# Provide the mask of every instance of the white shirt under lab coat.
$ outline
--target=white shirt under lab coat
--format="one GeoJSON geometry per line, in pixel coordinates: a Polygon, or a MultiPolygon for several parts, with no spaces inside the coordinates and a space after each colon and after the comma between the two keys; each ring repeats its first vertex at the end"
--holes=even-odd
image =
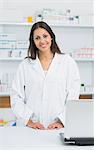
{"type": "Polygon", "coordinates": [[[29,60],[27,59],[23,60],[19,66],[13,82],[11,96],[11,106],[13,111],[19,120],[20,119],[24,121],[22,122],[26,125],[29,119],[30,119],[31,117],[32,121],[37,121],[41,123],[46,127],[51,123],[55,121],[58,117],[60,119],[63,124],[64,124],[65,120],[65,104],[66,100],[77,99],[79,98],[80,84],[80,78],[78,69],[77,65],[73,59],[67,54],[58,54],[56,53],[48,70],[46,74],[42,67],[38,57],[34,60],[29,60]]]}

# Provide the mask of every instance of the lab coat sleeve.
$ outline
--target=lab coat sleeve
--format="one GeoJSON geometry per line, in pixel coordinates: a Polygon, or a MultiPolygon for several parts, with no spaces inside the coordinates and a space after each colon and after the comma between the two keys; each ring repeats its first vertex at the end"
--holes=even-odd
{"type": "Polygon", "coordinates": [[[63,112],[58,115],[58,117],[63,124],[65,124],[65,119],[66,105],[66,101],[71,100],[78,100],[79,99],[80,89],[80,76],[78,67],[75,61],[69,56],[68,60],[68,64],[66,65],[68,65],[67,74],[67,79],[66,92],[67,90],[66,94],[66,98],[64,107],[63,112]]]}
{"type": "Polygon", "coordinates": [[[25,102],[25,85],[24,72],[24,68],[22,64],[19,65],[19,66],[16,74],[12,85],[11,96],[10,95],[11,101],[11,107],[13,111],[17,118],[23,120],[23,123],[26,125],[29,119],[33,114],[32,110],[30,108],[25,102]]]}

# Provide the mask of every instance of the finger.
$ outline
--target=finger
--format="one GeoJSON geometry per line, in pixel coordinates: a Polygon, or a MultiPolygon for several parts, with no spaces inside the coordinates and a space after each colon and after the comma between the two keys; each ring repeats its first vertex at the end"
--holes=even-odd
{"type": "Polygon", "coordinates": [[[34,125],[28,125],[28,127],[35,129],[36,129],[36,126],[34,125]]]}
{"type": "Polygon", "coordinates": [[[48,126],[48,129],[53,129],[53,124],[52,124],[48,126]]]}
{"type": "Polygon", "coordinates": [[[64,127],[60,124],[56,123],[49,125],[47,129],[58,129],[64,127]]]}
{"type": "Polygon", "coordinates": [[[59,128],[57,129],[64,127],[60,124],[57,124],[56,128],[59,128]]]}
{"type": "Polygon", "coordinates": [[[41,124],[37,124],[37,129],[45,129],[43,125],[41,124]]]}

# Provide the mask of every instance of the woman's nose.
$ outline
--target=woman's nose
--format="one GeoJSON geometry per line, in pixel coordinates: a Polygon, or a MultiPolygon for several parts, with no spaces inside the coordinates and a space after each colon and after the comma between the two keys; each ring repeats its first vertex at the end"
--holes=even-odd
{"type": "Polygon", "coordinates": [[[45,40],[42,36],[40,39],[40,42],[44,42],[45,40]]]}

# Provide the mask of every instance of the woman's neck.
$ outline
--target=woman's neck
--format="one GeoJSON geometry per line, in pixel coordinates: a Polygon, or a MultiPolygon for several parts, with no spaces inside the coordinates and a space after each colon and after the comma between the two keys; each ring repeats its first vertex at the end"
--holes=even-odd
{"type": "Polygon", "coordinates": [[[42,60],[47,61],[53,59],[54,55],[53,53],[47,53],[43,54],[45,53],[40,53],[39,55],[39,59],[42,60]]]}
{"type": "Polygon", "coordinates": [[[52,62],[54,56],[53,53],[48,53],[50,54],[40,54],[39,57],[40,62],[42,66],[43,70],[48,70],[52,62]]]}

